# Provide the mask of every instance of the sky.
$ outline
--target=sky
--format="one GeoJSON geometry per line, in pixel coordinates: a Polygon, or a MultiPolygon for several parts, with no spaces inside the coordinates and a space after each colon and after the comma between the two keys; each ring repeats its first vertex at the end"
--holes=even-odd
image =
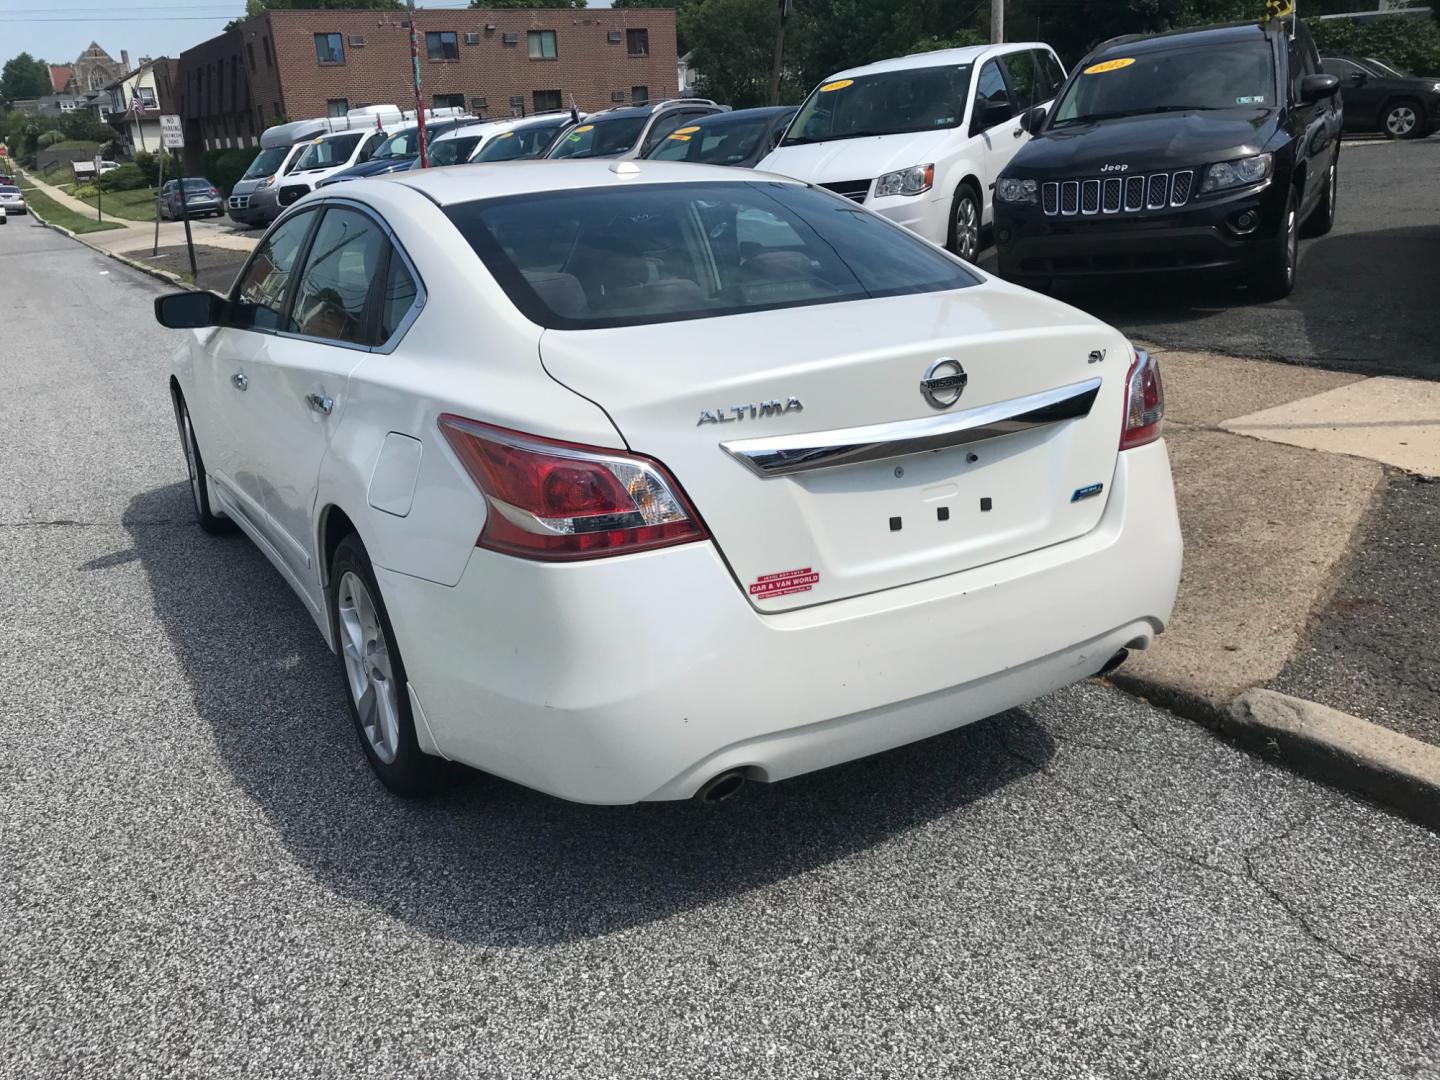
{"type": "MultiPolygon", "coordinates": [[[[132,63],[140,56],[178,56],[182,51],[220,33],[229,20],[243,13],[245,0],[40,0],[0,0],[0,63],[23,51],[51,63],[64,64],[73,60],[94,40],[118,61],[122,49],[128,50],[132,63]]],[[[468,8],[468,0],[417,0],[417,5],[426,8],[468,8]]],[[[590,0],[590,7],[607,7],[609,0],[590,0]]]]}

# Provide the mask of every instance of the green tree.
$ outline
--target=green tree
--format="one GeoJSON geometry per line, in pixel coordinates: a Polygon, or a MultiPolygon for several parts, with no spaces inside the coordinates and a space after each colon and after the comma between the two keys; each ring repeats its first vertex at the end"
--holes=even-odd
{"type": "Polygon", "coordinates": [[[1407,71],[1423,76],[1440,76],[1440,30],[1433,21],[1411,16],[1393,16],[1362,24],[1347,20],[1330,20],[1309,23],[1321,54],[1345,54],[1374,57],[1407,71]]]}
{"type": "Polygon", "coordinates": [[[1264,10],[1264,0],[1132,0],[1128,3],[1119,3],[1114,0],[1013,0],[1007,8],[1006,35],[1011,38],[1041,40],[1053,46],[1069,67],[1096,45],[1109,38],[1125,34],[1147,34],[1187,26],[1259,19],[1264,10]]]}
{"type": "Polygon", "coordinates": [[[587,0],[471,0],[470,7],[477,8],[516,9],[537,8],[560,9],[582,9],[587,7],[587,0]]]}
{"type": "Polygon", "coordinates": [[[779,8],[775,0],[704,0],[689,7],[682,18],[682,30],[700,78],[699,90],[713,99],[741,109],[766,104],[776,32],[778,28],[779,8]]]}
{"type": "Polygon", "coordinates": [[[47,65],[27,52],[22,52],[6,62],[0,72],[0,101],[8,105],[18,99],[32,98],[50,94],[53,90],[47,65]]]}

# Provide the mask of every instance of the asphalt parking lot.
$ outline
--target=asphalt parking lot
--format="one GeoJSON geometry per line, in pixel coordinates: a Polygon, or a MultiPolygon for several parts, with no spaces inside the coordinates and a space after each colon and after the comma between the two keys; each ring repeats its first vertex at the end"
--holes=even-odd
{"type": "Polygon", "coordinates": [[[1440,1077],[1440,836],[1227,747],[1196,727],[1100,685],[1086,684],[933,741],[707,806],[686,803],[605,809],[567,804],[470,773],[429,803],[399,803],[380,789],[355,744],[336,665],[298,602],[256,550],[240,537],[209,539],[190,523],[182,465],[163,380],[171,337],[152,323],[157,283],[43,228],[0,231],[8,310],[0,345],[0,562],[6,569],[0,613],[0,806],[1,1076],[155,1077],[192,1075],[623,1077],[1440,1077]]]}
{"type": "MultiPolygon", "coordinates": [[[[1220,282],[1201,284],[1192,277],[1153,275],[1060,287],[1055,294],[1137,338],[1177,348],[1314,365],[1372,375],[1384,374],[1440,379],[1440,342],[1435,335],[1432,296],[1440,247],[1440,136],[1412,142],[1392,142],[1359,135],[1342,146],[1340,193],[1336,226],[1327,237],[1302,240],[1296,292],[1276,303],[1252,303],[1243,291],[1220,282]]],[[[981,264],[994,271],[993,248],[981,264]]]]}

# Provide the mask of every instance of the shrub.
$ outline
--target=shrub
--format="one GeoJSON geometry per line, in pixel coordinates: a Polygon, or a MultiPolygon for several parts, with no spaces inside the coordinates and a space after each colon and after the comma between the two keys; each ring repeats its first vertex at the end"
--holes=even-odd
{"type": "Polygon", "coordinates": [[[234,186],[255,158],[257,151],[253,149],[208,150],[202,157],[203,176],[215,184],[222,197],[227,197],[234,186]]]}
{"type": "Polygon", "coordinates": [[[102,189],[97,185],[93,183],[78,184],[71,193],[76,198],[84,200],[96,197],[102,189]]]}
{"type": "Polygon", "coordinates": [[[95,184],[102,192],[115,192],[135,190],[150,186],[144,173],[136,165],[127,163],[118,168],[102,174],[96,179],[95,184]]]}
{"type": "Polygon", "coordinates": [[[142,150],[135,153],[133,164],[145,175],[147,183],[152,186],[157,186],[160,181],[161,165],[163,159],[163,173],[166,178],[174,178],[180,175],[181,164],[176,156],[172,154],[163,155],[142,150]]]}
{"type": "Polygon", "coordinates": [[[1433,21],[1416,17],[1396,15],[1377,19],[1366,25],[1342,19],[1315,20],[1309,24],[1321,55],[1341,54],[1375,58],[1422,76],[1440,76],[1440,28],[1433,21]]]}

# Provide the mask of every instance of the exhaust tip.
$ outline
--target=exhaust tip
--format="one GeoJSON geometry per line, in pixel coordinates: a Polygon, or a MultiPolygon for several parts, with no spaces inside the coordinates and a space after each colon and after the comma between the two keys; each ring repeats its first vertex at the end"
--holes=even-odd
{"type": "Polygon", "coordinates": [[[709,803],[720,803],[736,795],[745,784],[747,779],[745,773],[739,770],[730,770],[714,777],[701,786],[694,797],[699,801],[709,803]]]}
{"type": "Polygon", "coordinates": [[[1103,676],[1112,672],[1124,663],[1128,657],[1130,651],[1126,648],[1121,648],[1104,664],[1097,674],[1099,676],[1103,676]]]}

